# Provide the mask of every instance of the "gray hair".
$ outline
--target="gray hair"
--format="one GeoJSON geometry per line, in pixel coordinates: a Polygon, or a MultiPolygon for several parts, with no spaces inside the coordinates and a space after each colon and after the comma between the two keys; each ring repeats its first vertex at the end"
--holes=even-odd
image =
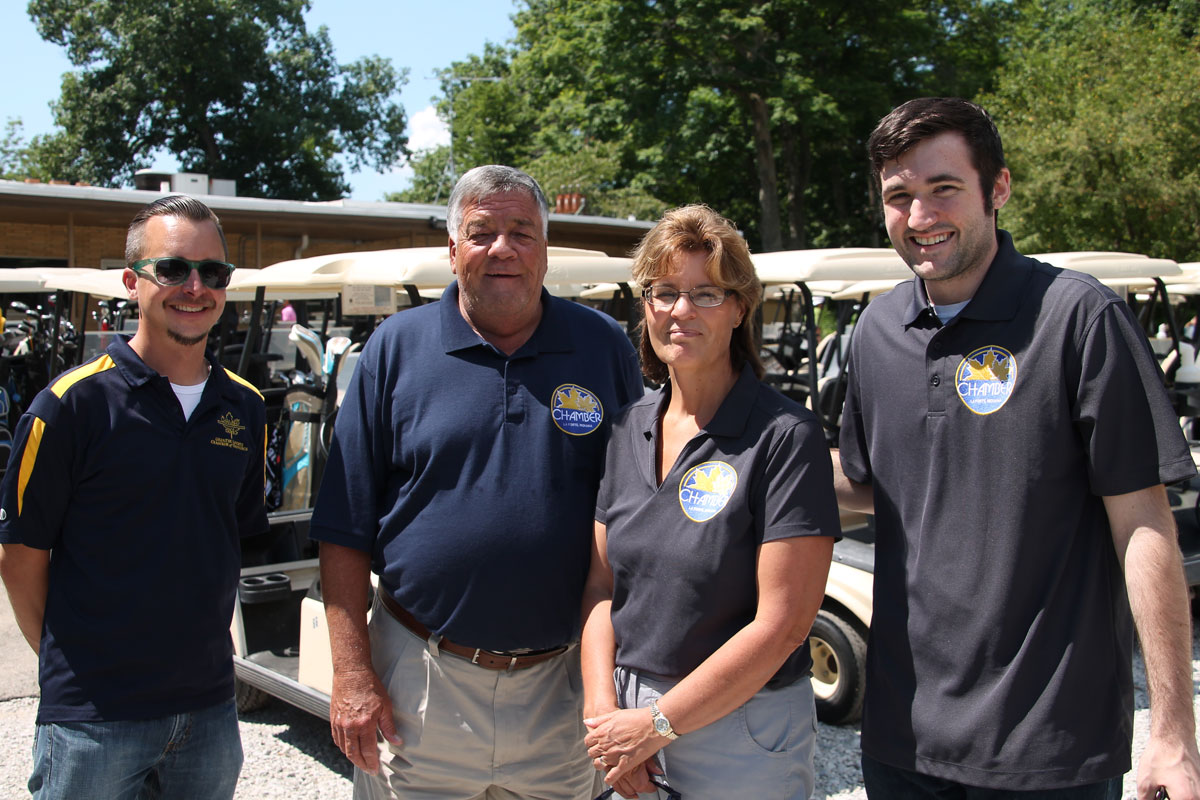
{"type": "Polygon", "coordinates": [[[219,219],[211,209],[201,201],[187,195],[175,194],[156,199],[139,210],[128,227],[125,251],[126,265],[130,267],[143,256],[144,234],[145,228],[150,218],[157,216],[176,217],[199,223],[208,221],[215,225],[221,240],[225,260],[228,261],[228,246],[219,219]]]}
{"type": "Polygon", "coordinates": [[[484,165],[469,170],[457,182],[449,198],[447,214],[447,229],[451,238],[457,241],[463,218],[464,208],[468,205],[495,194],[522,193],[534,200],[541,216],[543,237],[548,234],[549,207],[546,197],[535,179],[517,168],[500,165],[484,165]]]}

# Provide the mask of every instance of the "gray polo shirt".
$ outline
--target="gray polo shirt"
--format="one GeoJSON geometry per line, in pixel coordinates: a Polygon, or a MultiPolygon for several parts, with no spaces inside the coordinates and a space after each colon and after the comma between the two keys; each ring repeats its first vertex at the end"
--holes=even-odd
{"type": "Polygon", "coordinates": [[[1144,334],[1125,303],[1091,277],[1052,267],[1017,254],[1007,233],[1000,231],[999,252],[974,298],[953,321],[943,327],[925,303],[923,287],[915,279],[869,304],[854,334],[840,454],[847,477],[874,486],[876,517],[875,591],[862,741],[864,753],[881,762],[977,786],[1026,790],[1068,786],[1117,776],[1129,769],[1132,705],[1130,612],[1102,498],[1188,478],[1196,472],[1144,334]]]}
{"type": "MultiPolygon", "coordinates": [[[[616,664],[666,678],[683,678],[754,618],[757,603],[756,560],[760,543],[798,536],[839,536],[839,517],[832,489],[832,468],[821,425],[812,413],[758,381],[747,366],[711,421],[684,448],[660,487],[655,477],[659,416],[669,401],[670,385],[630,405],[613,424],[595,518],[607,526],[607,553],[614,575],[612,619],[617,642],[616,664]]],[[[772,685],[785,685],[808,673],[811,662],[807,645],[798,648],[775,676],[772,685]]]]}

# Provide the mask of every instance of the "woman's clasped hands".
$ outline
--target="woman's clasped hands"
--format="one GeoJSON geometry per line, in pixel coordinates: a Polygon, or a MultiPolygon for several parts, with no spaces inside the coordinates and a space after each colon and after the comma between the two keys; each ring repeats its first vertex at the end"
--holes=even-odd
{"type": "Polygon", "coordinates": [[[585,745],[596,769],[604,773],[604,781],[615,788],[623,797],[632,798],[641,793],[651,793],[655,791],[651,776],[661,775],[662,771],[652,757],[670,741],[655,731],[650,708],[616,710],[584,719],[588,732],[585,738],[585,745]]]}

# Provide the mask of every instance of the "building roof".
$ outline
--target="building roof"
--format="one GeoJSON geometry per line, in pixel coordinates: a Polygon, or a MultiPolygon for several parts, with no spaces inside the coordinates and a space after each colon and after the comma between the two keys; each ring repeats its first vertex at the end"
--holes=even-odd
{"type": "MultiPolygon", "coordinates": [[[[227,233],[255,234],[261,224],[262,235],[308,235],[315,239],[385,239],[413,229],[445,230],[446,206],[440,205],[343,200],[316,202],[200,194],[200,198],[217,213],[227,233]]],[[[65,224],[69,218],[74,225],[124,228],[139,208],[166,192],[0,180],[0,217],[6,221],[40,224],[65,224]]],[[[653,222],[550,213],[550,241],[557,235],[593,239],[607,239],[624,244],[634,241],[653,226],[653,222]]]]}

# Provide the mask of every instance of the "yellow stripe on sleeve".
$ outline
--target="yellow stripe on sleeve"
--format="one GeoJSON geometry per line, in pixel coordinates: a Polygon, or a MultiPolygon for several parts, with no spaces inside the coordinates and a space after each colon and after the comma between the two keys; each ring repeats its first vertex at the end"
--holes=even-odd
{"type": "Polygon", "coordinates": [[[45,422],[40,418],[35,417],[28,436],[23,453],[19,472],[17,506],[19,518],[23,507],[23,496],[35,464],[38,452],[45,428],[45,422]]]}
{"type": "Polygon", "coordinates": [[[103,372],[116,366],[111,357],[106,354],[92,362],[83,365],[62,375],[51,386],[51,391],[55,396],[62,398],[66,391],[74,384],[90,376],[103,372]]]}
{"type": "Polygon", "coordinates": [[[262,393],[251,383],[236,373],[231,370],[223,368],[228,377],[237,383],[251,390],[262,399],[263,397],[262,393]]]}

